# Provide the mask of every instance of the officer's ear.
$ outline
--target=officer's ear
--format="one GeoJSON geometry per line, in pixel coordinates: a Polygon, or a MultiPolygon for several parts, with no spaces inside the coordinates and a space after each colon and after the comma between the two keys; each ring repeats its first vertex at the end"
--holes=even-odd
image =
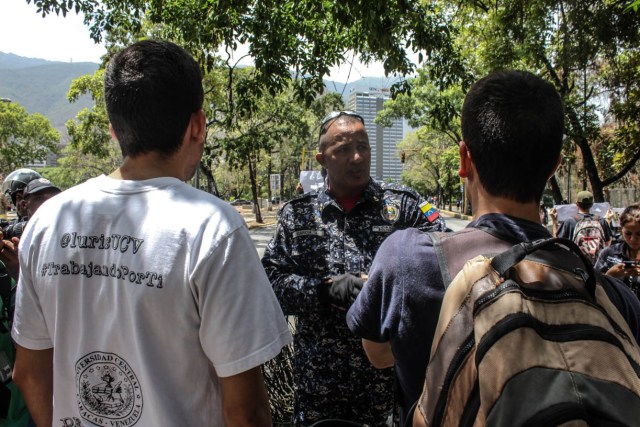
{"type": "Polygon", "coordinates": [[[324,157],[323,153],[319,152],[317,154],[316,152],[315,158],[318,163],[324,167],[324,157]]]}

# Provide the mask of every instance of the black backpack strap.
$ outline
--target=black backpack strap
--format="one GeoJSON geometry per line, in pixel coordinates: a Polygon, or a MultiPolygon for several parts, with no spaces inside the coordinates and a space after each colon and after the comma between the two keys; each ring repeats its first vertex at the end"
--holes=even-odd
{"type": "Polygon", "coordinates": [[[432,232],[428,233],[431,238],[438,262],[444,286],[445,290],[451,282],[451,278],[448,265],[447,260],[441,238],[444,232],[432,232]]]}
{"type": "Polygon", "coordinates": [[[501,252],[513,246],[515,242],[513,238],[500,235],[494,230],[487,229],[480,227],[469,227],[454,233],[436,232],[428,233],[432,240],[437,258],[445,290],[467,261],[481,254],[491,254],[501,252]]]}
{"type": "Polygon", "coordinates": [[[505,278],[510,269],[529,255],[539,250],[554,246],[560,249],[564,248],[580,258],[584,267],[581,272],[576,271],[576,273],[581,273],[585,281],[585,285],[590,296],[595,300],[596,279],[593,266],[580,249],[573,241],[563,238],[549,238],[547,239],[542,239],[530,242],[522,242],[499,254],[494,257],[491,262],[491,266],[501,277],[505,278]]]}

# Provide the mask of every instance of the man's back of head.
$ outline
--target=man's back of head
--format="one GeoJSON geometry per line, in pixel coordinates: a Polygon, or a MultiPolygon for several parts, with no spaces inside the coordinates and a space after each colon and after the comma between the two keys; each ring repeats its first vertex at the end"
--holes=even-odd
{"type": "Polygon", "coordinates": [[[557,165],[562,144],[564,115],[560,96],[551,84],[528,72],[520,71],[499,71],[488,75],[475,83],[466,95],[462,111],[462,130],[463,140],[468,148],[482,184],[489,194],[523,203],[530,202],[539,203],[545,184],[557,165]]]}
{"type": "Polygon", "coordinates": [[[593,194],[585,190],[578,192],[576,199],[576,204],[580,213],[589,213],[594,203],[593,194]]]}
{"type": "Polygon", "coordinates": [[[204,97],[201,80],[202,76],[199,66],[191,56],[182,48],[170,42],[153,40],[146,40],[131,45],[114,56],[109,63],[105,73],[105,101],[109,119],[124,156],[134,157],[140,154],[155,152],[168,156],[174,154],[181,145],[183,136],[192,114],[201,109],[204,97]]]}

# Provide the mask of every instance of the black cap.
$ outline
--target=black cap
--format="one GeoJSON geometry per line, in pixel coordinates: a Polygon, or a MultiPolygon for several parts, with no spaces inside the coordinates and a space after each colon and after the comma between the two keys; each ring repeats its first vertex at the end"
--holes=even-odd
{"type": "Polygon", "coordinates": [[[24,197],[49,189],[54,189],[58,193],[62,191],[59,188],[53,185],[48,179],[44,178],[38,178],[29,182],[26,187],[23,194],[24,197]]]}

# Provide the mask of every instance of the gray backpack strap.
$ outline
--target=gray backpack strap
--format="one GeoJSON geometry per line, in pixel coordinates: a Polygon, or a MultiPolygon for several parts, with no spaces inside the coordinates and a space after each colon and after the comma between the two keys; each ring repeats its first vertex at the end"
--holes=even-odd
{"type": "Polygon", "coordinates": [[[469,227],[454,233],[436,232],[429,233],[433,243],[445,289],[447,288],[453,279],[459,272],[467,261],[481,254],[493,254],[501,252],[512,247],[514,242],[501,239],[489,231],[481,228],[469,227]]]}

